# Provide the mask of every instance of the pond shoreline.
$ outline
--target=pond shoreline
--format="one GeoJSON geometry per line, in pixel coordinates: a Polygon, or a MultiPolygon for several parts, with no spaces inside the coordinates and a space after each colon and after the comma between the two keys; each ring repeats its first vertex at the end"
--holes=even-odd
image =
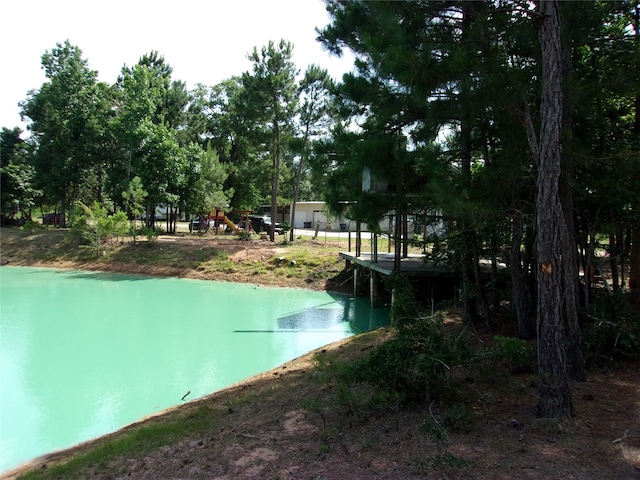
{"type": "Polygon", "coordinates": [[[340,249],[346,247],[346,242],[322,242],[306,236],[292,242],[273,243],[267,240],[256,239],[244,241],[225,235],[159,235],[154,241],[138,238],[136,242],[129,238],[105,245],[103,255],[98,258],[88,247],[75,244],[68,239],[68,230],[43,228],[31,233],[14,228],[0,228],[0,265],[24,266],[97,271],[113,273],[136,274],[159,277],[172,277],[224,281],[269,286],[320,290],[348,294],[352,293],[351,272],[344,269],[345,265],[338,255],[340,249]],[[290,262],[303,255],[308,261],[290,262]],[[217,261],[222,255],[225,261],[217,261]]]}

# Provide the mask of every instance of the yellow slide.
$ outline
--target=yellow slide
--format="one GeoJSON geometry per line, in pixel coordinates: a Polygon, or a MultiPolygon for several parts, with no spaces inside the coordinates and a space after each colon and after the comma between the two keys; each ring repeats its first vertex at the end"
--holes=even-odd
{"type": "Polygon", "coordinates": [[[224,217],[224,221],[231,230],[235,233],[237,233],[238,229],[238,228],[231,220],[230,221],[226,215],[224,217]]]}

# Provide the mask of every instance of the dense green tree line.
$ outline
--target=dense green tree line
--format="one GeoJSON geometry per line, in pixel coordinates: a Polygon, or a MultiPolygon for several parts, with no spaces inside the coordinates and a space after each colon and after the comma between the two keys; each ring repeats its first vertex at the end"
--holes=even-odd
{"type": "MultiPolygon", "coordinates": [[[[20,130],[2,130],[3,160],[3,221],[29,218],[34,205],[57,209],[66,224],[79,201],[88,206],[98,201],[112,213],[127,208],[122,195],[133,178],[138,177],[146,193],[147,227],[154,228],[155,205],[166,204],[172,213],[203,214],[216,207],[243,209],[253,209],[264,203],[271,203],[273,210],[292,201],[295,179],[300,198],[309,199],[320,192],[309,179],[308,169],[301,160],[303,149],[299,145],[310,140],[308,121],[301,113],[309,87],[299,83],[298,70],[292,61],[293,45],[283,39],[247,54],[253,65],[252,70],[212,87],[201,85],[189,92],[184,82],[172,78],[172,68],[157,51],[143,55],[136,65],[124,67],[114,85],[97,81],[97,72],[90,69],[80,49],[67,41],[42,55],[42,64],[47,80],[38,90],[31,91],[21,105],[23,118],[29,121],[30,137],[22,139],[20,130]],[[306,133],[300,134],[303,120],[306,133]],[[27,184],[32,191],[23,191],[27,184]]],[[[170,215],[166,227],[170,232],[175,230],[175,215],[170,215]]],[[[327,78],[326,70],[317,67],[316,76],[327,78]]],[[[315,136],[326,134],[326,130],[314,132],[315,136]]]]}

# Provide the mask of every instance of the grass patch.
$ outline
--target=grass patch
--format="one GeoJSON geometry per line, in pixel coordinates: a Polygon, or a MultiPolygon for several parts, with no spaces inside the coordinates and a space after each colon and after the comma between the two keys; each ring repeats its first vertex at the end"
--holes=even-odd
{"type": "Polygon", "coordinates": [[[336,254],[335,247],[327,248],[310,248],[303,243],[297,244],[287,244],[287,250],[285,254],[276,255],[269,259],[268,264],[276,276],[299,279],[303,280],[307,283],[311,283],[326,280],[340,271],[342,267],[342,262],[336,254]]]}
{"type": "Polygon", "coordinates": [[[30,472],[20,478],[25,480],[75,478],[86,478],[89,472],[96,468],[105,468],[113,461],[121,457],[141,457],[159,447],[176,442],[212,429],[224,415],[224,411],[211,409],[205,405],[200,406],[185,414],[166,416],[163,420],[135,427],[123,434],[102,441],[96,446],[62,464],[58,464],[44,470],[30,472]]]}
{"type": "Polygon", "coordinates": [[[197,268],[202,264],[207,262],[227,259],[228,255],[224,252],[213,247],[204,246],[197,248],[186,249],[178,245],[174,245],[166,243],[148,243],[131,243],[108,250],[108,255],[111,261],[123,263],[132,263],[140,265],[161,265],[174,268],[197,268]]]}

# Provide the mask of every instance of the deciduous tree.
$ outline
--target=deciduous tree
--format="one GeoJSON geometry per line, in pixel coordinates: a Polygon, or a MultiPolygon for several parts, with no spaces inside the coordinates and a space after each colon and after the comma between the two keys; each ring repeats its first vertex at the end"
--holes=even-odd
{"type": "Polygon", "coordinates": [[[311,152],[312,140],[317,139],[320,135],[329,133],[329,121],[333,103],[330,95],[333,89],[333,82],[326,69],[323,69],[316,65],[309,65],[299,85],[298,92],[300,98],[299,115],[299,127],[301,136],[298,140],[299,157],[296,172],[290,218],[291,224],[290,241],[294,240],[295,207],[299,197],[300,185],[304,169],[308,168],[307,163],[311,152]]]}
{"type": "Polygon", "coordinates": [[[29,143],[21,138],[22,131],[17,127],[11,130],[4,128],[0,134],[0,203],[1,211],[0,224],[17,222],[21,223],[31,219],[31,210],[35,205],[36,200],[41,196],[41,192],[34,187],[35,170],[32,163],[33,148],[29,143]]]}
{"type": "Polygon", "coordinates": [[[42,66],[48,81],[43,84],[39,90],[30,92],[28,98],[22,104],[22,116],[31,119],[29,127],[38,146],[35,159],[38,184],[49,201],[60,204],[60,211],[64,216],[68,205],[73,205],[76,199],[80,197],[95,164],[91,149],[94,141],[99,136],[94,119],[97,109],[105,105],[98,101],[101,91],[98,87],[97,72],[90,69],[79,48],[67,41],[42,55],[42,66]]]}

